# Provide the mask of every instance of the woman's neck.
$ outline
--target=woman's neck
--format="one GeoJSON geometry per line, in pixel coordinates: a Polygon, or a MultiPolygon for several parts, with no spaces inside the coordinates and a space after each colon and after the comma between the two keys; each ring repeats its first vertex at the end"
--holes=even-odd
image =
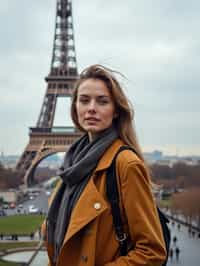
{"type": "Polygon", "coordinates": [[[88,132],[89,142],[92,142],[97,136],[98,135],[100,134],[94,134],[90,132],[88,132]]]}

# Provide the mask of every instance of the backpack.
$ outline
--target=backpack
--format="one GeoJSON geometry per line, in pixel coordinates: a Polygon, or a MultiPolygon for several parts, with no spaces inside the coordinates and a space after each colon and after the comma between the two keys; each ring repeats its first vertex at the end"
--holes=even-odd
{"type": "MultiPolygon", "coordinates": [[[[116,237],[119,243],[121,256],[125,256],[127,254],[128,250],[127,236],[124,231],[121,217],[121,213],[119,205],[119,195],[117,182],[116,173],[116,160],[117,156],[121,151],[126,150],[131,150],[135,153],[137,154],[133,149],[127,146],[123,146],[121,147],[120,147],[111,164],[111,166],[107,169],[106,188],[107,197],[111,205],[111,210],[113,218],[113,222],[115,230],[116,237]]],[[[164,239],[167,253],[167,256],[165,261],[162,265],[162,266],[166,266],[167,265],[171,236],[170,231],[168,225],[169,221],[168,219],[162,211],[157,207],[158,214],[160,221],[164,239]]]]}

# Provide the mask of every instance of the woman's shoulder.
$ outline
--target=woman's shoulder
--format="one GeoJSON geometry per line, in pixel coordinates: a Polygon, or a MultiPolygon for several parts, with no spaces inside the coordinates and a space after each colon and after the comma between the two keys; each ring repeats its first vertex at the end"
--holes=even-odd
{"type": "Polygon", "coordinates": [[[148,171],[146,165],[142,159],[134,152],[134,149],[130,148],[124,149],[123,147],[122,151],[119,152],[116,159],[116,165],[118,173],[119,173],[124,176],[125,174],[131,172],[132,174],[134,170],[134,172],[139,172],[143,173],[144,176],[148,175],[148,171]]]}
{"type": "Polygon", "coordinates": [[[120,152],[117,157],[116,162],[116,169],[122,183],[126,183],[127,184],[131,181],[130,185],[131,184],[136,183],[143,185],[141,184],[150,184],[150,177],[148,169],[145,163],[144,162],[133,150],[128,149],[120,152]]]}
{"type": "Polygon", "coordinates": [[[125,145],[120,147],[121,151],[118,152],[117,159],[117,163],[123,163],[127,164],[132,163],[142,163],[142,161],[134,150],[134,149],[125,145]]]}

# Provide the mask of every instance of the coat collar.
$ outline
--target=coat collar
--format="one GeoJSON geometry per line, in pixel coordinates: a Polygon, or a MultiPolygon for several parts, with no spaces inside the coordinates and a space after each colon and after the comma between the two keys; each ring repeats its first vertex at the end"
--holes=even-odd
{"type": "Polygon", "coordinates": [[[124,145],[123,141],[120,139],[116,139],[113,143],[106,151],[103,155],[98,164],[95,170],[95,172],[100,171],[106,169],[110,166],[115,155],[121,146],[124,145]]]}

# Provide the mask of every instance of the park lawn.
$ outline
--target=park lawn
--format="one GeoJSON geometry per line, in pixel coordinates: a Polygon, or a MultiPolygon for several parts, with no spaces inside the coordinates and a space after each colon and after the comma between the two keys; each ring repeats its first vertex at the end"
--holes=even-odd
{"type": "Polygon", "coordinates": [[[5,235],[17,234],[20,235],[26,235],[36,231],[40,226],[44,220],[45,217],[42,215],[12,215],[14,216],[10,216],[2,217],[0,219],[0,233],[4,234],[5,235]]]}
{"type": "Polygon", "coordinates": [[[21,264],[15,262],[11,262],[5,261],[0,259],[0,266],[20,266],[21,264]]]}
{"type": "Polygon", "coordinates": [[[40,243],[37,241],[33,241],[29,242],[0,242],[0,251],[2,251],[16,248],[29,247],[34,247],[38,245],[40,243]]]}
{"type": "Polygon", "coordinates": [[[158,207],[164,208],[168,207],[169,209],[172,205],[172,201],[169,197],[169,199],[160,200],[158,204],[160,206],[158,207]]]}

